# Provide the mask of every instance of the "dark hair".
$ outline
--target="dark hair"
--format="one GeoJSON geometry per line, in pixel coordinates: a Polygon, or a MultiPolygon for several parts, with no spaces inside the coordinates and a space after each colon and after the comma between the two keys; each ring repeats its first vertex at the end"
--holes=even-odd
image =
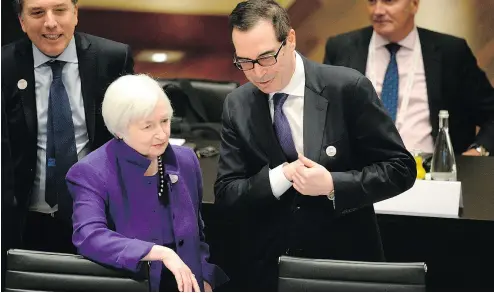
{"type": "MultiPolygon", "coordinates": [[[[18,15],[21,15],[23,8],[24,0],[13,0],[13,3],[14,9],[18,15]]],[[[78,1],[79,0],[71,0],[74,5],[76,5],[78,1]]]]}
{"type": "Polygon", "coordinates": [[[229,23],[231,31],[235,28],[241,31],[247,31],[256,25],[261,20],[266,20],[271,22],[275,31],[276,37],[280,43],[285,40],[291,28],[290,21],[287,11],[276,2],[273,0],[250,0],[241,2],[236,6],[229,16],[229,23]]]}

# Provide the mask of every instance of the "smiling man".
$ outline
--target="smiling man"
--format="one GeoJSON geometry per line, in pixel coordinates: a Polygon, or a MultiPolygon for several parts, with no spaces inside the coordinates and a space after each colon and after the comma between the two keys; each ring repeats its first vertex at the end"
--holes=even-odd
{"type": "Polygon", "coordinates": [[[420,28],[415,25],[415,16],[419,8],[420,0],[366,0],[368,13],[372,26],[329,38],[327,42],[324,63],[354,68],[367,76],[371,81],[398,129],[407,149],[433,153],[434,140],[438,133],[439,119],[438,115],[440,110],[449,110],[449,131],[454,151],[459,154],[478,156],[494,155],[494,90],[484,72],[478,67],[476,59],[464,39],[420,28]],[[476,133],[476,126],[480,126],[480,132],[476,133]]]}
{"type": "Polygon", "coordinates": [[[215,204],[235,219],[237,235],[230,234],[229,238],[237,238],[235,255],[231,257],[242,273],[228,272],[232,282],[244,291],[276,291],[278,257],[283,254],[302,257],[370,261],[381,261],[384,257],[372,203],[395,196],[409,189],[414,183],[416,172],[414,160],[406,150],[392,121],[386,113],[369,80],[355,70],[319,64],[308,60],[296,51],[296,35],[290,24],[287,12],[273,0],[253,0],[239,3],[229,17],[235,54],[234,65],[244,72],[250,82],[231,92],[224,102],[222,138],[218,175],[215,185],[215,204]]]}
{"type": "Polygon", "coordinates": [[[71,240],[71,230],[72,201],[65,185],[65,173],[76,161],[109,140],[111,136],[104,126],[100,108],[106,87],[119,76],[133,72],[133,59],[128,45],[81,33],[74,32],[78,21],[78,11],[77,0],[15,0],[14,4],[23,30],[26,34],[26,38],[2,47],[2,96],[8,132],[5,143],[9,145],[13,172],[13,185],[16,207],[15,214],[22,228],[10,237],[21,240],[17,247],[44,251],[75,252],[71,240]]]}

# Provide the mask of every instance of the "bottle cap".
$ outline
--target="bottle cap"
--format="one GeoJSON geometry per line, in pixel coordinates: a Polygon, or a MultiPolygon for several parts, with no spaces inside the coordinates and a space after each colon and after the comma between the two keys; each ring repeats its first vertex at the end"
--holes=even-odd
{"type": "Polygon", "coordinates": [[[448,110],[440,110],[439,115],[440,118],[449,118],[449,114],[448,110]]]}

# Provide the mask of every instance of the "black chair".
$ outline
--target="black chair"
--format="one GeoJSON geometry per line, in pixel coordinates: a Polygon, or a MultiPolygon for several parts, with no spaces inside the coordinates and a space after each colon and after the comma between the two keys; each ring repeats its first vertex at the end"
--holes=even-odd
{"type": "Polygon", "coordinates": [[[137,274],[122,270],[118,270],[105,266],[96,263],[86,259],[79,255],[43,252],[14,249],[7,252],[7,260],[5,281],[6,283],[5,290],[11,292],[34,291],[118,291],[142,292],[149,291],[149,275],[147,264],[143,264],[141,272],[137,274]]]}
{"type": "Polygon", "coordinates": [[[240,85],[235,82],[226,82],[207,80],[181,79],[157,79],[170,99],[174,112],[174,117],[171,122],[171,132],[173,136],[184,138],[200,138],[212,140],[217,140],[221,139],[221,125],[223,105],[226,96],[232,91],[240,85]]]}
{"type": "Polygon", "coordinates": [[[224,101],[227,95],[239,86],[237,82],[189,79],[159,79],[158,81],[168,94],[174,108],[176,116],[185,117],[189,123],[221,123],[221,118],[224,101]],[[194,112],[192,117],[187,113],[189,107],[194,112]]]}
{"type": "Polygon", "coordinates": [[[423,263],[398,263],[344,261],[321,259],[310,259],[281,256],[279,262],[279,274],[278,291],[284,292],[331,291],[401,291],[426,291],[425,283],[426,265],[423,263]]]}

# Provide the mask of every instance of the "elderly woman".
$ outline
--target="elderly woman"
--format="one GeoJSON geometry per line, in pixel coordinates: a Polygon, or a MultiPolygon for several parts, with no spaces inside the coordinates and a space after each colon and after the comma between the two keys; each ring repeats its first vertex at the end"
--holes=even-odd
{"type": "Polygon", "coordinates": [[[227,276],[215,265],[208,263],[209,253],[208,245],[204,242],[203,223],[200,212],[202,196],[202,180],[200,167],[195,153],[190,148],[168,145],[172,110],[169,100],[157,82],[145,75],[126,75],[113,82],[106,91],[102,107],[104,122],[111,133],[116,137],[75,164],[69,171],[66,178],[73,201],[73,242],[80,254],[92,260],[118,268],[136,271],[144,264],[150,263],[150,282],[152,291],[209,291],[228,280],[227,276]]]}

